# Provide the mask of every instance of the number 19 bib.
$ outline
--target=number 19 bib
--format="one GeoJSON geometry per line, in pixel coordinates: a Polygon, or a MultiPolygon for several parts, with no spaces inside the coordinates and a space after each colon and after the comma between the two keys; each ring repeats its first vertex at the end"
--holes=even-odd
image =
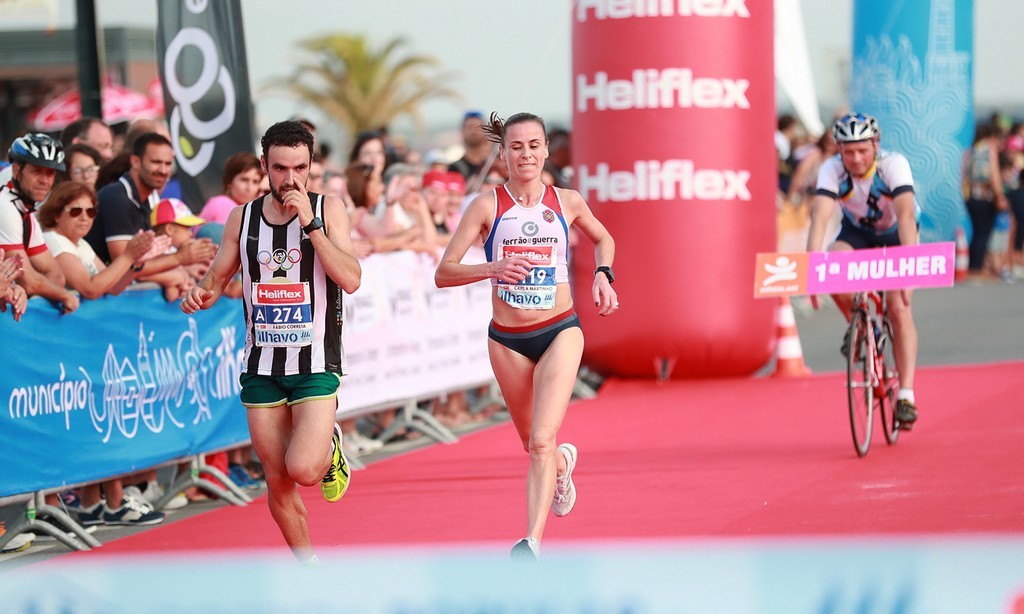
{"type": "Polygon", "coordinates": [[[557,286],[555,279],[556,250],[554,246],[519,246],[503,245],[502,250],[502,258],[515,257],[523,258],[531,263],[532,267],[524,281],[513,284],[499,280],[497,286],[498,296],[512,307],[522,309],[551,309],[555,307],[557,286]]]}
{"type": "Polygon", "coordinates": [[[311,345],[313,333],[309,286],[308,282],[290,282],[286,280],[282,282],[253,282],[252,301],[255,345],[262,347],[301,347],[311,345]]]}

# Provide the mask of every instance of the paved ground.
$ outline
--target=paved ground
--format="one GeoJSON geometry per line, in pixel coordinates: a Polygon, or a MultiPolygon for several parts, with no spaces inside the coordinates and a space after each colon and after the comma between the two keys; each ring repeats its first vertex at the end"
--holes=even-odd
{"type": "MultiPolygon", "coordinates": [[[[1010,284],[994,282],[966,282],[950,288],[918,290],[913,294],[913,308],[919,335],[919,364],[923,366],[1024,360],[1024,283],[1010,284]]],[[[816,372],[840,371],[846,368],[840,352],[845,323],[833,305],[815,312],[802,297],[793,302],[806,364],[816,372]]]]}
{"type": "MultiPolygon", "coordinates": [[[[922,290],[914,294],[915,317],[921,338],[919,363],[924,366],[1024,360],[1024,283],[1010,285],[999,282],[981,282],[959,285],[952,288],[922,290]]],[[[794,301],[802,347],[807,365],[816,372],[840,371],[846,368],[839,351],[845,325],[834,307],[830,305],[814,312],[802,298],[794,301]]],[[[0,572],[67,553],[67,548],[57,542],[42,540],[24,553],[3,555],[0,559],[0,572]]],[[[391,444],[381,452],[363,459],[368,462],[409,451],[427,445],[425,441],[391,444]]],[[[167,522],[172,522],[225,505],[219,502],[202,502],[170,514],[167,522]]],[[[104,528],[95,534],[103,543],[145,529],[137,528],[104,528]]],[[[487,428],[486,423],[466,428],[487,428]]],[[[770,363],[762,372],[771,372],[770,363]]]]}

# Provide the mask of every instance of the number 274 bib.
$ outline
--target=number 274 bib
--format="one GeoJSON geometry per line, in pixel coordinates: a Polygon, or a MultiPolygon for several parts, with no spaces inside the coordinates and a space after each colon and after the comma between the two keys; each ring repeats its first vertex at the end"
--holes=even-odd
{"type": "Polygon", "coordinates": [[[302,347],[312,344],[313,330],[309,286],[308,282],[289,282],[279,283],[253,282],[252,302],[255,345],[262,347],[302,347]]]}
{"type": "Polygon", "coordinates": [[[555,280],[556,246],[517,246],[503,245],[502,250],[502,258],[517,257],[522,258],[533,264],[525,280],[514,284],[499,280],[497,285],[498,297],[513,307],[521,309],[551,309],[555,307],[557,286],[555,280]]]}

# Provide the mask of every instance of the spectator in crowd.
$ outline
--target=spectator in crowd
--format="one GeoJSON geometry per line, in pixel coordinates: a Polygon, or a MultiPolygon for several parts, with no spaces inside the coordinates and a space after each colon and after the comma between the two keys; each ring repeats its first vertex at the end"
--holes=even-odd
{"type": "Polygon", "coordinates": [[[969,246],[969,273],[974,276],[983,276],[987,250],[994,225],[997,212],[1007,210],[1009,206],[1003,189],[998,160],[998,154],[1000,146],[997,129],[991,124],[981,123],[976,126],[975,136],[971,149],[967,151],[964,157],[963,174],[965,185],[966,206],[973,230],[969,246]]]}
{"type": "Polygon", "coordinates": [[[838,148],[832,136],[830,131],[826,130],[798,162],[792,176],[785,200],[786,204],[796,208],[803,208],[810,212],[810,205],[816,188],[818,171],[824,161],[838,153],[838,148]]]}
{"type": "Polygon", "coordinates": [[[64,277],[44,241],[41,228],[34,214],[37,204],[44,200],[52,189],[57,172],[65,170],[63,148],[59,142],[44,134],[30,134],[15,139],[8,152],[11,165],[11,180],[0,188],[0,247],[7,255],[18,257],[24,272],[17,281],[28,296],[42,296],[55,303],[63,313],[71,313],[77,309],[79,302],[78,296],[64,288],[64,277]]]}
{"type": "Polygon", "coordinates": [[[794,141],[796,140],[800,127],[795,117],[789,114],[783,114],[778,117],[774,140],[777,154],[778,172],[778,185],[780,194],[785,195],[789,190],[792,175],[794,168],[794,162],[792,158],[794,141]]]}
{"type": "MultiPolygon", "coordinates": [[[[109,263],[123,251],[127,241],[139,231],[151,229],[151,207],[160,201],[160,192],[170,175],[173,153],[170,142],[158,133],[147,133],[134,140],[130,170],[115,183],[100,189],[98,194],[99,210],[96,220],[86,239],[103,261],[109,263]]],[[[209,263],[215,254],[215,246],[207,239],[192,239],[183,243],[175,253],[160,256],[136,265],[137,280],[157,282],[173,295],[190,287],[192,280],[183,266],[209,263]]]]}
{"type": "Polygon", "coordinates": [[[569,514],[577,500],[572,475],[578,456],[574,445],[557,442],[558,432],[565,416],[583,351],[584,338],[574,309],[567,268],[568,227],[575,223],[595,245],[595,271],[590,294],[601,316],[613,315],[619,306],[611,267],[615,253],[614,240],[577,192],[544,186],[539,177],[547,152],[547,135],[542,118],[524,112],[503,120],[492,113],[486,135],[500,147],[500,155],[511,177],[505,186],[475,198],[456,230],[434,275],[438,288],[457,286],[490,279],[493,286],[493,319],[487,335],[490,360],[523,449],[529,454],[529,468],[526,480],[527,535],[512,547],[512,558],[537,559],[549,510],[559,517],[569,514]],[[532,252],[550,259],[545,268],[555,283],[549,286],[540,282],[549,277],[536,275],[539,261],[519,254],[527,237],[544,240],[532,252]],[[468,248],[481,234],[489,237],[485,264],[463,264],[468,248]]]}
{"type": "Polygon", "coordinates": [[[470,183],[472,178],[480,174],[492,153],[494,148],[492,143],[488,141],[483,130],[484,120],[481,112],[473,110],[464,114],[462,126],[462,137],[464,149],[463,156],[451,164],[448,170],[457,171],[470,183]]]}
{"type": "Polygon", "coordinates": [[[368,131],[359,133],[354,142],[349,155],[349,163],[359,163],[372,166],[377,173],[382,177],[386,166],[386,158],[385,145],[384,141],[377,132],[368,131]]]}
{"type": "Polygon", "coordinates": [[[0,248],[0,312],[6,313],[9,306],[15,321],[20,321],[27,305],[27,294],[24,289],[15,282],[23,273],[20,256],[6,256],[4,250],[0,248]]]}
{"type": "Polygon", "coordinates": [[[57,174],[57,183],[68,181],[76,181],[88,185],[94,189],[103,160],[99,152],[88,145],[78,143],[68,146],[65,151],[66,155],[65,161],[66,171],[57,174]]]}
{"type": "Polygon", "coordinates": [[[323,194],[324,190],[325,171],[325,167],[323,159],[319,154],[314,154],[310,166],[307,189],[311,192],[318,194],[323,194]]]}
{"type": "Polygon", "coordinates": [[[231,156],[225,161],[223,173],[224,194],[214,196],[208,200],[200,213],[200,217],[207,221],[223,224],[227,219],[228,214],[237,206],[253,200],[259,196],[259,184],[263,174],[261,168],[259,160],[255,155],[247,152],[240,152],[231,156]]]}
{"type": "MultiPolygon", "coordinates": [[[[435,228],[438,247],[443,247],[447,245],[454,227],[450,227],[448,218],[449,194],[448,172],[432,170],[425,173],[422,179],[422,194],[430,213],[431,221],[435,228]]],[[[451,172],[460,177],[457,172],[451,172]]]]}
{"type": "Polygon", "coordinates": [[[140,231],[127,242],[124,251],[107,266],[99,258],[84,238],[93,224],[97,212],[96,193],[89,185],[70,180],[57,186],[39,209],[37,217],[44,231],[43,236],[47,246],[62,271],[68,287],[76,291],[85,299],[95,299],[107,294],[117,295],[134,280],[133,266],[163,252],[170,243],[170,239],[154,242],[155,236],[153,231],[140,231]]]}
{"type": "Polygon", "coordinates": [[[439,149],[429,149],[423,159],[424,172],[428,172],[432,170],[443,171],[447,171],[451,163],[444,153],[444,152],[439,149]]]}
{"type": "Polygon", "coordinates": [[[350,214],[354,206],[348,192],[347,181],[343,172],[326,171],[325,175],[324,186],[324,195],[337,197],[345,203],[346,207],[350,214]]]}
{"type": "Polygon", "coordinates": [[[413,228],[394,233],[388,233],[381,223],[376,220],[370,211],[383,199],[385,188],[383,179],[373,165],[356,162],[348,166],[345,175],[348,189],[354,208],[350,215],[354,243],[358,256],[363,257],[372,253],[382,253],[404,249],[411,246],[419,237],[417,230],[413,228]]]}
{"type": "Polygon", "coordinates": [[[389,210],[387,216],[388,230],[392,233],[399,233],[412,229],[416,230],[417,239],[405,248],[437,256],[437,246],[436,231],[430,217],[430,211],[420,191],[421,178],[417,175],[414,168],[403,163],[396,163],[387,168],[384,175],[384,182],[386,186],[385,197],[389,210]]]}
{"type": "Polygon", "coordinates": [[[462,215],[462,204],[467,194],[467,187],[465,179],[460,173],[450,170],[447,174],[448,193],[447,216],[447,225],[449,229],[453,231],[457,227],[462,215]]]}
{"type": "MultiPolygon", "coordinates": [[[[131,158],[135,141],[144,134],[155,133],[165,137],[170,144],[170,134],[164,122],[152,119],[135,119],[129,126],[124,136],[122,147],[114,157],[106,163],[102,165],[97,179],[96,188],[98,190],[116,181],[131,169],[131,158]]],[[[166,189],[172,180],[168,178],[162,191],[162,195],[169,197],[181,197],[175,192],[180,192],[180,188],[170,192],[166,189]]]]}
{"type": "Polygon", "coordinates": [[[111,160],[114,156],[114,134],[110,127],[99,118],[91,117],[84,117],[66,126],[61,133],[60,140],[67,152],[72,145],[80,144],[91,147],[98,152],[101,158],[101,163],[111,160]]]}
{"type": "Polygon", "coordinates": [[[1007,198],[1013,215],[1015,228],[1012,236],[1011,269],[1013,276],[1016,280],[1024,280],[1024,170],[1019,170],[1016,187],[1007,192],[1007,198]]]}
{"type": "MultiPolygon", "coordinates": [[[[193,229],[204,224],[205,220],[195,215],[183,201],[173,198],[164,198],[151,211],[150,223],[153,230],[158,236],[167,236],[170,240],[170,246],[165,253],[173,256],[188,243],[193,241],[193,229]]],[[[213,256],[210,260],[191,263],[183,267],[188,278],[184,283],[162,284],[165,298],[169,302],[176,301],[189,289],[194,285],[194,281],[204,276],[213,256]]],[[[217,252],[215,247],[211,253],[217,252]]],[[[213,242],[207,239],[211,246],[213,242]]]]}
{"type": "Polygon", "coordinates": [[[571,188],[573,183],[573,170],[571,166],[571,135],[569,131],[561,128],[554,128],[548,133],[549,145],[549,156],[544,166],[550,169],[554,179],[553,186],[561,188],[571,188]]]}

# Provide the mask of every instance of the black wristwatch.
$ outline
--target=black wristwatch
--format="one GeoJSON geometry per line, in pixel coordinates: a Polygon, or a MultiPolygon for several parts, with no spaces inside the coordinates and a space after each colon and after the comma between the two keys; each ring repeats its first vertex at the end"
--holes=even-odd
{"type": "Polygon", "coordinates": [[[595,276],[599,273],[604,273],[608,279],[610,284],[614,283],[615,279],[611,266],[604,265],[596,268],[594,272],[595,276]]]}
{"type": "Polygon", "coordinates": [[[303,232],[307,235],[309,235],[314,231],[318,229],[323,229],[324,225],[323,220],[319,217],[314,217],[308,225],[302,227],[303,232]]]}

